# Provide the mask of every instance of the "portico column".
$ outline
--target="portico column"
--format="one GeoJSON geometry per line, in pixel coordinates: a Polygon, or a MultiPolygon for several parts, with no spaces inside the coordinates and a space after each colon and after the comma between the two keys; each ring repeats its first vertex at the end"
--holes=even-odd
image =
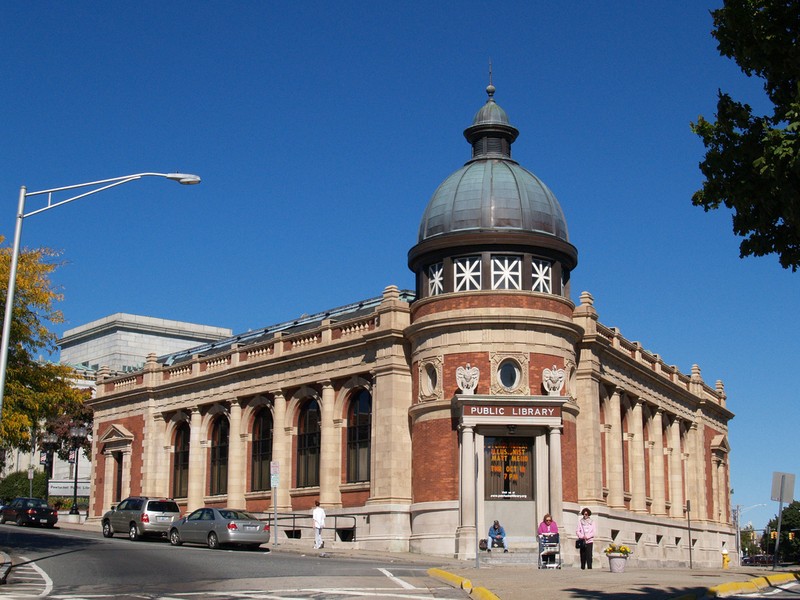
{"type": "Polygon", "coordinates": [[[228,506],[239,507],[245,507],[246,471],[244,460],[244,446],[241,428],[241,416],[242,412],[241,405],[237,400],[232,400],[230,408],[230,431],[228,455],[227,502],[228,506]]]}
{"type": "Polygon", "coordinates": [[[190,431],[189,465],[188,480],[187,503],[187,514],[204,505],[205,462],[205,452],[201,445],[201,429],[202,417],[199,407],[191,408],[190,431]]]}
{"type": "Polygon", "coordinates": [[[474,431],[473,426],[461,425],[460,472],[460,495],[459,525],[456,535],[457,549],[457,557],[462,558],[475,557],[476,545],[476,533],[475,510],[477,500],[475,496],[476,479],[475,446],[474,431]]]}
{"type": "Polygon", "coordinates": [[[104,474],[103,497],[103,504],[101,514],[110,509],[111,505],[116,503],[116,500],[113,496],[116,462],[114,458],[113,452],[106,450],[104,453],[104,474]]]}
{"type": "Polygon", "coordinates": [[[290,490],[292,486],[292,463],[289,448],[290,438],[287,434],[286,413],[286,401],[280,389],[271,392],[273,399],[273,437],[272,460],[278,462],[280,471],[279,476],[279,484],[277,490],[277,506],[279,511],[291,511],[291,503],[290,490]]]}
{"type": "Polygon", "coordinates": [[[549,429],[549,455],[550,477],[550,512],[557,523],[563,521],[562,517],[563,507],[562,463],[561,454],[561,426],[554,426],[549,429]]]}
{"type": "Polygon", "coordinates": [[[608,492],[607,505],[612,508],[624,508],[623,458],[622,441],[621,406],[621,391],[617,388],[611,394],[608,401],[608,418],[609,422],[608,439],[608,453],[606,458],[608,471],[608,492]]]}
{"type": "Polygon", "coordinates": [[[534,439],[535,445],[535,486],[536,506],[537,518],[536,523],[540,523],[547,512],[551,512],[549,486],[550,479],[547,440],[544,428],[537,428],[534,439]]]}
{"type": "Polygon", "coordinates": [[[321,382],[322,392],[321,403],[320,448],[320,503],[326,507],[341,506],[341,500],[339,488],[340,480],[340,461],[337,449],[333,416],[335,398],[332,384],[330,380],[321,382]]]}
{"type": "Polygon", "coordinates": [[[682,459],[680,428],[680,421],[675,417],[669,427],[670,439],[670,454],[669,459],[670,471],[669,475],[671,508],[670,509],[670,516],[674,518],[682,518],[684,501],[683,490],[682,459]]]}
{"type": "Polygon", "coordinates": [[[665,465],[664,459],[663,417],[663,409],[657,409],[653,417],[651,428],[653,440],[653,448],[650,478],[651,478],[652,514],[659,516],[666,516],[666,510],[665,465]]]}
{"type": "Polygon", "coordinates": [[[631,464],[631,511],[642,513],[646,512],[646,479],[643,424],[643,403],[641,399],[633,399],[631,416],[632,426],[632,439],[630,460],[631,464]]]}

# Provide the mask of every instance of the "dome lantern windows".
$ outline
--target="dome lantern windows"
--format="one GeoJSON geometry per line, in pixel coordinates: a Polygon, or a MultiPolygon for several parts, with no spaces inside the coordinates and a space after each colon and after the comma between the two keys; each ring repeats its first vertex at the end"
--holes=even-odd
{"type": "Polygon", "coordinates": [[[456,259],[454,260],[455,292],[470,291],[476,291],[481,289],[481,256],[471,256],[456,259]]]}
{"type": "Polygon", "coordinates": [[[492,280],[492,290],[522,290],[522,259],[518,256],[493,256],[491,260],[492,280]]]}

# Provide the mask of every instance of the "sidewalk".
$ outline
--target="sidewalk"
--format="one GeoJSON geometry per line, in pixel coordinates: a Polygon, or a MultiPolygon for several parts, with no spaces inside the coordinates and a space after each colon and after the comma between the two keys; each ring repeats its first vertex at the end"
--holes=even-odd
{"type": "MultiPolygon", "coordinates": [[[[336,543],[322,551],[314,551],[307,540],[285,540],[276,547],[269,545],[272,551],[312,555],[318,553],[325,556],[369,558],[384,557],[388,560],[439,564],[441,569],[432,569],[431,576],[456,587],[474,588],[473,599],[529,600],[533,597],[552,599],[607,599],[618,598],[628,600],[649,599],[706,598],[709,588],[735,582],[748,582],[758,577],[787,580],[793,577],[790,573],[777,574],[770,569],[749,567],[726,570],[652,569],[629,568],[623,573],[610,573],[608,565],[598,560],[595,569],[583,571],[575,568],[566,568],[559,570],[538,570],[535,565],[516,564],[507,566],[495,564],[475,566],[475,562],[405,553],[381,553],[351,548],[345,543],[336,543]]],[[[84,523],[70,523],[65,520],[59,520],[58,527],[65,529],[76,529],[100,533],[99,521],[84,523]]],[[[717,590],[720,596],[727,592],[748,591],[744,586],[725,586],[717,590]]]]}

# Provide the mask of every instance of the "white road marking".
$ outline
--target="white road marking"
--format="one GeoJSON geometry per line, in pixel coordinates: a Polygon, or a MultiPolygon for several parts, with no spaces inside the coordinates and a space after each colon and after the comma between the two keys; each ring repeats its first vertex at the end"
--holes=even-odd
{"type": "Polygon", "coordinates": [[[399,578],[394,576],[392,573],[385,569],[379,568],[378,570],[389,578],[389,579],[405,589],[418,589],[409,583],[399,578]]]}

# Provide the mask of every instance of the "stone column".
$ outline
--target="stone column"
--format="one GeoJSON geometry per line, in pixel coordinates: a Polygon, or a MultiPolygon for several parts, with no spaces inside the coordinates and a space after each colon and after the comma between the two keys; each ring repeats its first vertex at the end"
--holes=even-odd
{"type": "Polygon", "coordinates": [[[171,477],[170,468],[171,464],[172,448],[170,444],[166,439],[166,431],[167,425],[163,415],[159,413],[154,413],[150,421],[153,432],[152,439],[152,444],[155,450],[154,462],[154,471],[152,479],[154,494],[164,497],[171,497],[170,482],[171,477]]]}
{"type": "Polygon", "coordinates": [[[335,397],[332,384],[330,380],[321,382],[322,392],[321,400],[320,463],[320,503],[326,507],[334,507],[341,506],[340,484],[341,480],[341,468],[340,457],[336,451],[337,447],[333,417],[335,397]]]}
{"type": "Polygon", "coordinates": [[[534,439],[535,445],[535,476],[536,516],[536,524],[540,523],[547,512],[551,512],[549,488],[549,456],[545,431],[544,428],[537,428],[534,439]]]}
{"type": "Polygon", "coordinates": [[[608,492],[607,504],[611,508],[624,508],[624,493],[623,452],[622,447],[623,441],[621,415],[621,392],[618,388],[613,391],[608,401],[608,440],[606,460],[608,472],[607,476],[608,492]]]}
{"type": "Polygon", "coordinates": [[[718,517],[720,510],[720,505],[719,501],[720,493],[719,471],[720,461],[718,457],[712,457],[712,479],[711,483],[712,493],[712,513],[710,516],[710,520],[715,521],[719,521],[718,517]]]}
{"type": "Polygon", "coordinates": [[[101,510],[101,514],[110,509],[112,504],[116,504],[116,500],[113,496],[115,477],[115,471],[116,461],[111,451],[105,451],[103,454],[105,463],[104,474],[103,497],[103,505],[101,510]]]}
{"type": "Polygon", "coordinates": [[[271,391],[273,398],[273,437],[272,460],[278,462],[280,471],[279,476],[279,485],[277,491],[277,506],[279,511],[291,511],[292,507],[291,502],[290,490],[293,484],[293,479],[291,455],[291,426],[286,423],[286,400],[281,390],[271,391]]]}
{"type": "Polygon", "coordinates": [[[475,491],[477,474],[476,469],[474,430],[472,426],[461,425],[460,430],[461,435],[460,462],[460,495],[459,526],[456,533],[456,550],[458,558],[463,559],[475,556],[477,530],[476,529],[475,515],[476,503],[475,491]]]}
{"type": "Polygon", "coordinates": [[[708,519],[707,498],[706,488],[707,484],[706,462],[711,460],[706,457],[703,441],[704,429],[700,423],[693,422],[688,433],[688,446],[687,477],[688,484],[687,496],[692,502],[692,508],[693,518],[700,520],[708,519]]]}
{"type": "Polygon", "coordinates": [[[663,427],[663,409],[657,409],[653,417],[651,428],[653,436],[653,448],[650,473],[652,505],[651,508],[652,513],[657,516],[666,516],[666,498],[665,475],[664,450],[663,427]]]}
{"type": "Polygon", "coordinates": [[[645,457],[643,426],[643,403],[641,399],[633,399],[631,416],[632,436],[630,450],[631,488],[631,511],[641,513],[647,512],[646,499],[646,480],[645,457]]]}
{"type": "Polygon", "coordinates": [[[729,487],[726,470],[726,464],[724,457],[720,457],[718,468],[719,503],[719,511],[717,515],[717,520],[722,523],[727,523],[728,519],[729,487]]]}
{"type": "Polygon", "coordinates": [[[670,425],[670,451],[669,462],[670,470],[669,477],[671,506],[670,511],[670,516],[674,518],[682,518],[684,505],[683,484],[681,439],[680,430],[680,421],[675,417],[670,425]]]}
{"type": "Polygon", "coordinates": [[[556,523],[563,522],[562,514],[563,510],[563,483],[561,449],[561,426],[554,426],[549,429],[549,452],[550,480],[550,513],[556,521],[556,523]]]}
{"type": "Polygon", "coordinates": [[[242,411],[241,404],[236,400],[232,400],[230,407],[230,434],[228,454],[227,501],[228,506],[237,507],[245,507],[246,475],[246,466],[244,454],[246,446],[243,440],[241,422],[242,411]]]}
{"type": "Polygon", "coordinates": [[[190,433],[189,466],[188,480],[187,507],[186,512],[189,513],[204,505],[204,492],[205,486],[206,462],[205,449],[201,445],[202,441],[201,430],[202,416],[198,407],[191,408],[190,433]]]}

